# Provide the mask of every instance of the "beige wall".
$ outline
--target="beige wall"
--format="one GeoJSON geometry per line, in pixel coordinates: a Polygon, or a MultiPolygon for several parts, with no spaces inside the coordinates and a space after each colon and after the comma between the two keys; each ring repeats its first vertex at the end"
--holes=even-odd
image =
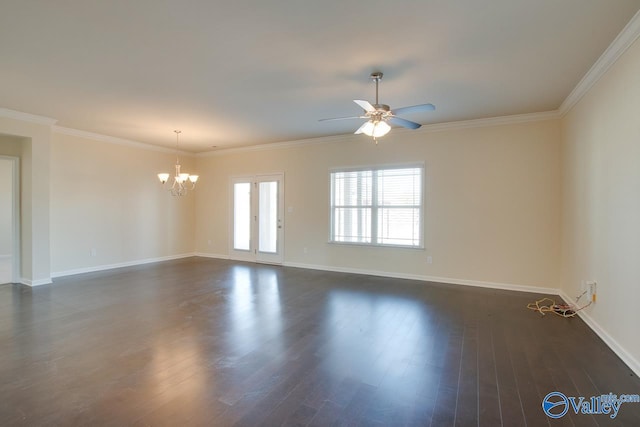
{"type": "Polygon", "coordinates": [[[0,134],[0,155],[8,156],[13,157],[20,157],[22,150],[22,143],[23,139],[18,137],[7,135],[0,134]]]}
{"type": "Polygon", "coordinates": [[[578,296],[582,280],[597,280],[597,303],[585,310],[587,314],[634,359],[636,372],[640,371],[640,344],[638,329],[640,314],[636,304],[640,301],[640,190],[640,122],[638,116],[640,109],[640,42],[636,41],[563,120],[563,176],[564,180],[562,272],[563,290],[570,296],[578,296]]]}
{"type": "Polygon", "coordinates": [[[197,222],[196,247],[198,252],[220,255],[228,254],[229,226],[229,178],[236,175],[285,172],[285,206],[294,210],[285,214],[285,263],[496,283],[559,288],[560,213],[560,129],[558,121],[539,122],[437,132],[394,131],[380,141],[378,146],[365,136],[346,136],[287,148],[230,153],[198,157],[198,167],[203,184],[198,193],[196,215],[197,222]],[[426,171],[425,250],[351,246],[328,244],[328,174],[331,167],[388,164],[424,161],[426,171]],[[433,264],[427,264],[427,256],[432,256],[433,264]]]}
{"type": "MultiPolygon", "coordinates": [[[[159,185],[156,174],[163,171],[171,172],[176,159],[173,154],[108,143],[59,133],[54,133],[51,152],[51,225],[52,269],[54,275],[71,271],[190,253],[194,251],[193,241],[195,232],[194,193],[181,198],[173,197],[159,185]],[[90,253],[95,248],[95,257],[90,253]]],[[[181,161],[186,171],[194,170],[194,158],[181,156],[181,161]]]]}

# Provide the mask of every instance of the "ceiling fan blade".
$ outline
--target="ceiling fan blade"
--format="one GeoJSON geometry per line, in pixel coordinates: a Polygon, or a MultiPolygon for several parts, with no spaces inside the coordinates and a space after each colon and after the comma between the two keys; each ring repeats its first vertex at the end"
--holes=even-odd
{"type": "Polygon", "coordinates": [[[402,115],[410,113],[415,113],[431,111],[435,111],[435,106],[432,104],[420,104],[422,105],[417,105],[399,108],[392,111],[393,115],[402,115]]]}
{"type": "Polygon", "coordinates": [[[317,121],[333,121],[342,120],[355,119],[359,119],[368,118],[365,116],[351,116],[349,117],[344,117],[330,118],[320,119],[317,121]]]}
{"type": "Polygon", "coordinates": [[[368,101],[362,100],[354,100],[354,102],[364,109],[364,110],[368,112],[372,112],[376,110],[375,109],[368,101]]]}
{"type": "Polygon", "coordinates": [[[367,121],[354,132],[354,134],[359,134],[363,133],[364,129],[369,122],[370,121],[367,121]]]}
{"type": "Polygon", "coordinates": [[[387,119],[389,123],[407,128],[412,129],[417,129],[421,127],[421,124],[404,119],[397,117],[391,117],[387,119]]]}

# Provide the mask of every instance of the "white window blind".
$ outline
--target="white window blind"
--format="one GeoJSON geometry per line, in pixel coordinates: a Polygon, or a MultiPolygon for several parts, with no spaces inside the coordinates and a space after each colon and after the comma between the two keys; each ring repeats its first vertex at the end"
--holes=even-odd
{"type": "Polygon", "coordinates": [[[422,198],[423,167],[400,167],[364,170],[336,171],[330,173],[331,189],[331,234],[330,238],[331,242],[418,247],[422,246],[422,198]]]}

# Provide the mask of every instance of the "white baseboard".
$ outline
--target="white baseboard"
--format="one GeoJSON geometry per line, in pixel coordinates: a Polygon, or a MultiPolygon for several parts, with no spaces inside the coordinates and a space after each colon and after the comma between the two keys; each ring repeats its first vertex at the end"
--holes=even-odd
{"type": "Polygon", "coordinates": [[[20,278],[20,283],[28,286],[32,287],[50,284],[52,283],[52,279],[50,278],[39,279],[33,280],[24,278],[20,278]]]}
{"type": "MultiPolygon", "coordinates": [[[[640,362],[621,345],[594,319],[590,316],[586,310],[581,310],[577,314],[606,344],[636,375],[640,377],[640,362]]],[[[575,299],[571,298],[562,290],[559,295],[568,303],[576,305],[575,299]]]]}
{"type": "Polygon", "coordinates": [[[359,274],[393,278],[416,280],[468,286],[507,290],[543,294],[559,295],[560,290],[555,288],[549,288],[525,285],[510,284],[504,283],[452,278],[400,273],[359,269],[310,264],[284,262],[283,266],[337,272],[359,274]]]}
{"type": "Polygon", "coordinates": [[[198,252],[197,252],[193,255],[200,257],[210,258],[227,260],[230,259],[228,255],[220,254],[208,253],[198,252]]]}
{"type": "Polygon", "coordinates": [[[179,259],[195,256],[197,255],[194,253],[184,253],[186,254],[181,254],[137,260],[119,263],[94,266],[51,273],[51,277],[54,278],[66,276],[100,271],[132,266],[179,259]]]}

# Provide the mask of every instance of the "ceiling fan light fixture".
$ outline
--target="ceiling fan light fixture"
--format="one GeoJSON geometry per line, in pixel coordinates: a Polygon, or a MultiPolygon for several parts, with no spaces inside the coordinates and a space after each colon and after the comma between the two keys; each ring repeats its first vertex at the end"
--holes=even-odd
{"type": "Polygon", "coordinates": [[[381,137],[386,135],[390,131],[391,127],[384,121],[368,121],[362,129],[362,133],[375,138],[381,137]]]}

